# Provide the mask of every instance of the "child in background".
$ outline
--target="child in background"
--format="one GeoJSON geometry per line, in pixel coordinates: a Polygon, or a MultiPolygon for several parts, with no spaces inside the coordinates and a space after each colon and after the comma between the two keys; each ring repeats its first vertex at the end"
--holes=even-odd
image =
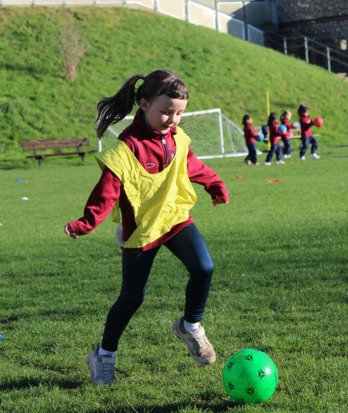
{"type": "Polygon", "coordinates": [[[261,127],[261,131],[264,137],[264,143],[268,143],[268,126],[266,125],[262,125],[261,127]]]}
{"type": "Polygon", "coordinates": [[[201,324],[210,287],[213,270],[213,265],[209,252],[203,239],[195,225],[189,212],[197,198],[191,182],[201,184],[210,195],[214,206],[228,202],[228,192],[221,178],[195,156],[190,147],[190,139],[178,126],[187,104],[189,95],[187,87],[174,72],[158,70],[146,75],[133,75],[114,96],[102,99],[98,104],[97,137],[101,138],[109,125],[117,123],[132,111],[135,101],[139,107],[132,123],[120,135],[113,148],[96,157],[102,170],[101,178],[91,193],[84,210],[84,216],[67,224],[64,229],[67,235],[73,238],[89,233],[106,218],[113,209],[115,221],[120,222],[120,211],[122,218],[122,285],[120,295],[108,312],[102,342],[87,358],[93,384],[107,385],[115,382],[114,367],[119,340],[128,323],[143,301],[147,282],[154,259],[161,246],[166,246],[185,266],[189,273],[186,290],[184,314],[174,322],[172,329],[175,335],[184,342],[192,358],[200,364],[212,364],[216,358],[214,349],[209,341],[201,324]],[[138,80],[143,83],[137,87],[138,80]]]}
{"type": "Polygon", "coordinates": [[[248,154],[244,161],[247,165],[259,165],[258,161],[257,160],[257,150],[255,142],[255,139],[260,136],[260,134],[254,131],[253,127],[252,126],[252,118],[249,114],[245,114],[242,120],[244,134],[246,145],[248,149],[248,154]]]}
{"type": "Polygon", "coordinates": [[[300,105],[297,112],[299,116],[300,120],[301,139],[300,152],[299,154],[300,160],[305,160],[305,154],[310,143],[311,145],[311,152],[310,157],[315,159],[319,159],[321,157],[315,153],[318,148],[318,143],[312,132],[311,127],[314,124],[312,120],[309,115],[308,107],[304,106],[305,105],[300,105]]]}
{"type": "Polygon", "coordinates": [[[271,145],[270,150],[269,150],[264,164],[270,167],[274,152],[276,155],[277,165],[284,164],[284,162],[282,159],[283,155],[281,146],[279,145],[279,141],[281,137],[281,133],[278,128],[278,124],[277,121],[278,117],[275,112],[271,112],[269,116],[267,124],[269,132],[269,137],[271,145]]]}
{"type": "Polygon", "coordinates": [[[296,125],[294,123],[290,123],[290,120],[292,116],[292,112],[288,111],[284,111],[281,116],[281,124],[285,126],[288,130],[284,133],[282,133],[281,137],[284,145],[283,150],[283,157],[286,158],[290,158],[291,151],[291,147],[290,140],[293,134],[292,133],[292,129],[297,129],[296,125]]]}

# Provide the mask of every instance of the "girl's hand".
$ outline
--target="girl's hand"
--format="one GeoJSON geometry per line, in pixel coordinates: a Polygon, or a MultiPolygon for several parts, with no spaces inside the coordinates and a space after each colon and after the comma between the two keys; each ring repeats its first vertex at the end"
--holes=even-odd
{"type": "Polygon", "coordinates": [[[71,231],[71,228],[68,223],[64,228],[64,232],[70,237],[74,239],[78,238],[78,235],[75,233],[71,231]]]}
{"type": "Polygon", "coordinates": [[[213,205],[216,206],[218,204],[229,203],[227,202],[223,199],[223,198],[219,196],[215,196],[212,200],[213,205]]]}

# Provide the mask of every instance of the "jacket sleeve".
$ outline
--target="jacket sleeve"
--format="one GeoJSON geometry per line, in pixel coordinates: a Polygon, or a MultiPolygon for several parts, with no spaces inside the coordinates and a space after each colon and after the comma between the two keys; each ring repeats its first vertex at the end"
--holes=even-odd
{"type": "Polygon", "coordinates": [[[216,197],[220,197],[227,203],[229,199],[228,191],[224,183],[214,170],[209,167],[197,158],[190,147],[189,149],[187,160],[188,173],[190,181],[204,186],[205,190],[210,194],[212,199],[216,197]]]}
{"type": "Polygon", "coordinates": [[[84,213],[82,217],[75,221],[69,222],[69,225],[72,231],[78,235],[84,235],[89,233],[103,221],[104,221],[112,209],[115,203],[120,198],[121,185],[121,181],[105,166],[99,181],[94,188],[89,197],[84,209],[84,213]]]}
{"type": "Polygon", "coordinates": [[[259,133],[255,131],[253,127],[250,125],[249,124],[250,130],[250,135],[254,138],[255,138],[259,137],[259,133]]]}
{"type": "Polygon", "coordinates": [[[302,124],[308,127],[310,127],[314,124],[312,119],[308,117],[301,117],[300,122],[302,124]]]}
{"type": "Polygon", "coordinates": [[[257,138],[259,135],[260,134],[256,132],[250,124],[244,128],[244,134],[245,138],[257,138]]]}

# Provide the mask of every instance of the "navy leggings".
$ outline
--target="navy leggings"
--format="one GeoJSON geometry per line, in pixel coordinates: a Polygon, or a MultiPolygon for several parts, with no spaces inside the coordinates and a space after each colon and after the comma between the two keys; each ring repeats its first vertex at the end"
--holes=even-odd
{"type": "MultiPolygon", "coordinates": [[[[106,321],[102,343],[102,348],[109,351],[116,351],[121,336],[132,316],[141,305],[144,299],[147,282],[154,259],[160,247],[141,253],[123,252],[122,259],[122,285],[120,294],[117,300],[109,310],[106,321]]],[[[186,298],[184,314],[185,320],[192,323],[200,321],[203,317],[203,314],[208,296],[213,272],[213,264],[209,252],[203,239],[196,227],[192,223],[181,230],[181,231],[164,244],[179,260],[183,262],[189,273],[189,277],[186,288],[186,298]]]]}
{"type": "Polygon", "coordinates": [[[253,164],[256,164],[257,162],[257,149],[255,143],[247,143],[246,145],[248,150],[248,154],[244,161],[246,161],[250,160],[253,164]]]}
{"type": "Polygon", "coordinates": [[[281,145],[280,147],[279,143],[273,143],[275,144],[271,144],[271,147],[267,154],[267,156],[265,162],[271,162],[273,157],[274,153],[276,154],[276,160],[278,161],[282,159],[283,155],[281,145]]]}
{"type": "Polygon", "coordinates": [[[315,137],[313,136],[311,136],[307,138],[301,138],[300,153],[300,157],[304,156],[306,152],[309,145],[311,144],[311,154],[315,153],[318,148],[318,143],[315,137]]]}
{"type": "Polygon", "coordinates": [[[283,145],[284,143],[283,154],[286,155],[290,155],[291,151],[290,139],[288,139],[284,137],[282,137],[283,145]]]}

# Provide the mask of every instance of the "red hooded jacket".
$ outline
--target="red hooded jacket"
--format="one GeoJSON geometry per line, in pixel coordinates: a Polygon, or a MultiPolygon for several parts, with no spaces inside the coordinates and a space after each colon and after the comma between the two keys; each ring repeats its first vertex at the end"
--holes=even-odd
{"type": "MultiPolygon", "coordinates": [[[[136,228],[136,224],[132,207],[125,193],[122,183],[111,170],[105,167],[99,181],[90,195],[84,210],[84,215],[76,221],[69,222],[70,230],[78,235],[88,234],[106,218],[114,207],[114,203],[118,200],[122,215],[122,238],[125,242],[136,228]]],[[[159,132],[148,129],[142,120],[143,112],[139,109],[131,125],[122,132],[119,137],[130,149],[144,168],[150,173],[157,173],[163,170],[171,161],[175,155],[175,141],[173,137],[176,133],[176,128],[172,128],[165,136],[159,134],[159,132]]],[[[228,202],[228,191],[220,177],[210,168],[198,159],[189,147],[187,159],[188,176],[191,182],[202,184],[213,200],[217,196],[228,202]]],[[[131,249],[135,251],[145,251],[158,246],[164,243],[186,226],[193,222],[191,214],[186,221],[173,226],[171,230],[152,243],[138,249],[131,249]]]]}
{"type": "Polygon", "coordinates": [[[313,134],[311,128],[311,127],[313,124],[313,122],[309,116],[301,116],[300,119],[301,137],[302,138],[308,138],[312,136],[313,134]]]}
{"type": "Polygon", "coordinates": [[[278,128],[279,126],[277,122],[275,121],[269,126],[269,130],[270,140],[271,144],[277,144],[279,141],[281,137],[281,133],[278,128]]]}
{"type": "Polygon", "coordinates": [[[255,138],[256,138],[260,135],[256,132],[255,132],[251,124],[246,124],[243,129],[244,133],[245,140],[246,144],[253,143],[255,143],[255,138]]]}

